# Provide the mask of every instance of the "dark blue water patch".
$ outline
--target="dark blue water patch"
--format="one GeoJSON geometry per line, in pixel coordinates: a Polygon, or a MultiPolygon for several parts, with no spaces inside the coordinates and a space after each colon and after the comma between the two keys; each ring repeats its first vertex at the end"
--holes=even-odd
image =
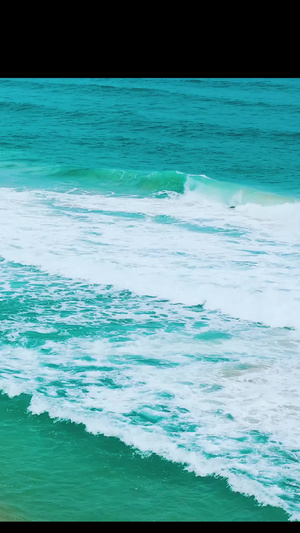
{"type": "Polygon", "coordinates": [[[170,421],[168,419],[167,427],[168,425],[168,432],[174,437],[180,437],[182,433],[194,433],[197,431],[198,427],[197,425],[188,421],[184,421],[178,420],[177,416],[176,418],[172,417],[170,421]]]}
{"type": "Polygon", "coordinates": [[[203,392],[208,393],[214,393],[214,392],[222,390],[224,387],[220,385],[216,384],[212,384],[211,383],[207,384],[200,384],[199,387],[203,392]]]}
{"type": "Polygon", "coordinates": [[[127,356],[123,356],[124,361],[123,359],[122,365],[127,359],[130,363],[132,362],[136,362],[139,366],[142,365],[157,367],[164,368],[173,368],[177,367],[181,364],[180,363],[171,361],[166,359],[161,358],[147,357],[143,355],[129,354],[127,356]]]}
{"type": "Polygon", "coordinates": [[[254,255],[268,255],[268,252],[261,250],[253,250],[245,249],[241,249],[242,252],[244,252],[254,255]]]}
{"type": "Polygon", "coordinates": [[[97,381],[97,386],[103,387],[107,387],[110,389],[122,389],[124,388],[124,384],[121,385],[112,379],[108,377],[104,377],[102,378],[98,378],[97,381]]]}
{"type": "Polygon", "coordinates": [[[192,325],[192,327],[198,329],[198,328],[202,328],[207,326],[207,320],[203,319],[201,321],[197,320],[196,319],[192,325]]]}
{"type": "Polygon", "coordinates": [[[258,264],[256,261],[237,260],[232,262],[234,266],[234,268],[244,270],[246,269],[249,270],[253,268],[256,268],[258,264]]]}
{"type": "Polygon", "coordinates": [[[199,302],[199,304],[188,306],[182,306],[185,308],[189,310],[191,310],[198,313],[199,312],[204,312],[204,304],[200,304],[199,302]]]}
{"type": "Polygon", "coordinates": [[[156,424],[162,421],[164,417],[155,412],[153,412],[153,408],[151,413],[151,410],[143,411],[145,410],[136,411],[132,411],[129,413],[125,413],[123,416],[128,420],[130,420],[130,423],[134,425],[150,427],[154,424],[156,424]]]}
{"type": "Polygon", "coordinates": [[[171,216],[165,215],[158,215],[153,217],[153,221],[160,224],[170,224],[175,225],[178,227],[192,231],[211,234],[219,233],[224,234],[227,236],[239,237],[247,234],[247,231],[236,228],[221,228],[217,226],[209,226],[206,220],[204,219],[196,224],[189,222],[181,222],[176,218],[171,216]]]}
{"type": "MultiPolygon", "coordinates": [[[[202,332],[201,332],[195,336],[197,339],[202,340],[207,342],[208,341],[214,342],[220,340],[228,339],[232,338],[232,334],[229,333],[229,332],[214,330],[210,330],[202,332]]],[[[195,328],[195,323],[194,326],[195,328]]]]}
{"type": "Polygon", "coordinates": [[[160,392],[156,394],[158,395],[159,399],[167,400],[167,401],[171,400],[175,398],[174,394],[166,391],[160,391],[160,392]]]}
{"type": "Polygon", "coordinates": [[[263,433],[262,433],[257,430],[251,430],[249,433],[249,435],[250,439],[257,443],[262,443],[264,444],[269,441],[270,437],[270,435],[263,433]]]}
{"type": "MultiPolygon", "coordinates": [[[[146,219],[147,215],[143,213],[137,212],[132,212],[116,211],[90,208],[90,207],[85,208],[75,207],[62,206],[56,203],[55,200],[47,201],[47,204],[51,205],[55,210],[57,212],[62,213],[66,215],[76,216],[76,220],[80,220],[80,213],[85,214],[97,214],[109,217],[113,217],[133,219],[146,219]]],[[[92,235],[95,232],[91,232],[92,235]]]]}

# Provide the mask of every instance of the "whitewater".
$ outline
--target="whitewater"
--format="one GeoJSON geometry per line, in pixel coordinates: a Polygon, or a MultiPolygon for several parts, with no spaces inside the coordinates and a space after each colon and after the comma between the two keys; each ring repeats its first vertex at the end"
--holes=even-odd
{"type": "MultiPolygon", "coordinates": [[[[170,174],[148,174],[148,192],[138,188],[146,179],[138,173],[133,186],[136,194],[116,194],[109,179],[87,191],[77,174],[71,186],[34,187],[5,187],[1,188],[1,304],[9,297],[21,310],[18,315],[2,313],[1,329],[8,343],[1,346],[1,389],[11,397],[24,393],[31,396],[29,411],[37,415],[46,412],[54,419],[69,420],[85,426],[88,432],[116,437],[145,454],[155,453],[201,476],[215,475],[225,478],[232,490],[256,497],[257,502],[282,507],[293,520],[299,520],[299,427],[300,397],[298,386],[300,376],[299,353],[300,327],[300,204],[299,200],[236,184],[223,184],[204,175],[175,174],[182,192],[168,189],[170,174]],[[81,335],[79,328],[90,330],[81,335]],[[36,342],[29,342],[34,333],[36,342]]],[[[116,175],[119,182],[131,183],[134,173],[107,170],[102,177],[116,175]]]]}
{"type": "Polygon", "coordinates": [[[300,238],[299,79],[261,78],[246,79],[188,78],[0,78],[0,519],[38,520],[132,520],[300,521],[300,395],[299,391],[300,291],[300,238]]]}

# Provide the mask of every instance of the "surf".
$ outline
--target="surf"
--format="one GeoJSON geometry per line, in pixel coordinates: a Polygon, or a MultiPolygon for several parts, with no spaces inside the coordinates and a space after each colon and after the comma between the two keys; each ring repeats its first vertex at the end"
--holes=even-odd
{"type": "Polygon", "coordinates": [[[201,173],[197,174],[174,169],[159,170],[155,169],[147,170],[140,170],[116,168],[88,168],[73,167],[66,165],[38,165],[25,161],[12,160],[9,156],[6,161],[3,157],[0,163],[0,185],[7,186],[17,184],[31,188],[53,189],[66,193],[72,186],[79,193],[85,191],[119,195],[150,196],[175,193],[185,195],[193,193],[201,198],[221,204],[234,207],[251,203],[264,206],[280,205],[300,200],[296,197],[284,195],[274,191],[251,186],[247,183],[239,182],[238,177],[235,182],[211,177],[201,173]]]}
{"type": "MultiPolygon", "coordinates": [[[[102,285],[112,284],[119,290],[126,289],[140,295],[148,295],[188,305],[204,305],[209,309],[216,309],[236,318],[262,323],[269,326],[300,328],[299,290],[295,284],[299,271],[298,265],[299,249],[300,203],[280,196],[242,187],[237,184],[222,184],[205,176],[192,176],[176,172],[177,181],[171,190],[168,184],[173,175],[148,176],[151,193],[138,190],[137,173],[130,174],[137,195],[121,193],[111,177],[127,186],[128,176],[123,172],[93,176],[97,191],[85,190],[86,174],[81,175],[62,192],[57,184],[63,177],[52,179],[52,189],[45,188],[39,179],[40,188],[23,189],[2,187],[3,207],[0,214],[3,233],[0,239],[3,259],[37,267],[47,272],[102,285]],[[106,193],[100,179],[105,181],[106,193]]],[[[138,178],[143,182],[144,178],[142,173],[138,178]]]]}
{"type": "Polygon", "coordinates": [[[212,179],[204,174],[198,175],[186,174],[184,184],[184,193],[187,194],[193,193],[209,200],[232,207],[232,208],[248,204],[256,204],[262,206],[273,206],[296,202],[297,200],[290,196],[281,195],[277,193],[261,189],[237,182],[222,181],[217,179],[212,179]]]}
{"type": "Polygon", "coordinates": [[[1,107],[0,210],[0,378],[3,457],[1,483],[2,504],[20,505],[31,518],[131,518],[181,518],[227,518],[224,501],[228,496],[233,517],[284,517],[299,521],[299,365],[300,317],[299,160],[297,121],[299,80],[247,80],[129,79],[2,80],[0,84],[1,107]],[[223,491],[209,495],[210,480],[223,491]],[[209,513],[201,513],[201,493],[204,497],[209,513]]]}

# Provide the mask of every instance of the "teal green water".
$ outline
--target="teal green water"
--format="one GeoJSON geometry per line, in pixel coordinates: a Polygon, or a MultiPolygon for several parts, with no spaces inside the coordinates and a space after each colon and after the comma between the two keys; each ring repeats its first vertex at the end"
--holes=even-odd
{"type": "Polygon", "coordinates": [[[260,520],[281,521],[286,519],[283,511],[269,507],[258,507],[253,498],[246,498],[227,489],[226,482],[212,478],[198,478],[192,473],[184,472],[180,466],[155,456],[143,457],[116,439],[90,435],[81,426],[65,423],[53,423],[46,414],[36,418],[27,414],[29,399],[21,395],[14,400],[1,396],[1,424],[3,435],[1,439],[1,457],[12,457],[3,467],[1,477],[1,500],[11,505],[0,505],[1,514],[6,513],[10,520],[107,521],[192,521],[235,520],[260,520]],[[216,516],[215,503],[221,506],[220,513],[216,516]],[[16,439],[16,426],[22,438],[16,439]]]}
{"type": "Polygon", "coordinates": [[[300,235],[299,79],[57,79],[0,79],[0,449],[0,520],[59,521],[299,521],[300,488],[299,447],[300,235]]]}

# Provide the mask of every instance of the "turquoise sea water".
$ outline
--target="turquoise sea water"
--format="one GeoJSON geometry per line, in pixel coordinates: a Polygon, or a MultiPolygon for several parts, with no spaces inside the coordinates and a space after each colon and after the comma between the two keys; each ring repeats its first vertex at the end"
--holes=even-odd
{"type": "Polygon", "coordinates": [[[298,521],[300,517],[300,362],[300,154],[300,79],[65,79],[0,79],[0,481],[0,520],[141,521],[298,521]]]}

